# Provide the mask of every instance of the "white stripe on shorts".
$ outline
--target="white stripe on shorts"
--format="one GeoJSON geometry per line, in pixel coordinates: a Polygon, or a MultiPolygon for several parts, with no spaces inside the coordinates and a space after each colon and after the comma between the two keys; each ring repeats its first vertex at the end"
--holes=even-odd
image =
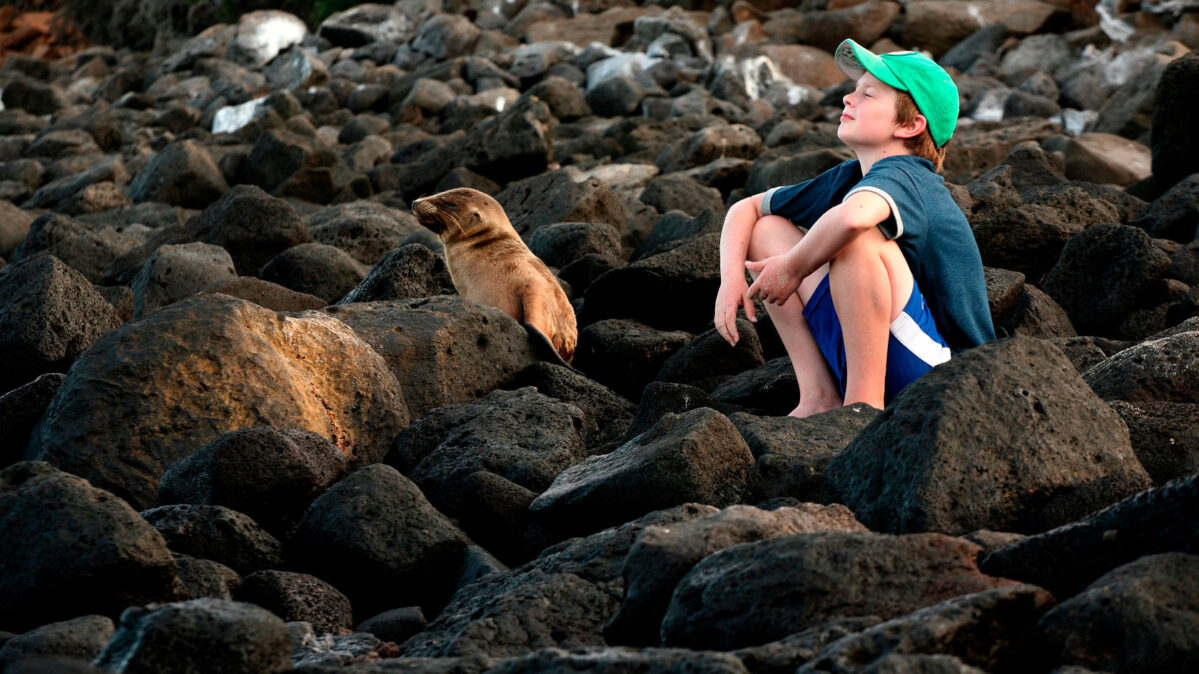
{"type": "Polygon", "coordinates": [[[949,348],[942,345],[925,333],[914,319],[905,312],[901,312],[897,318],[890,324],[890,332],[900,343],[921,360],[929,365],[934,366],[949,360],[951,356],[951,352],[949,348]]]}

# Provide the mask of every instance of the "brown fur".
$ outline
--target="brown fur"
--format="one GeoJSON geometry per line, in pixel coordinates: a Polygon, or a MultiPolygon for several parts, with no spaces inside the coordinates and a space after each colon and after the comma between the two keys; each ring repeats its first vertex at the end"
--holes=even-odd
{"type": "Polygon", "coordinates": [[[562,358],[569,363],[573,357],[577,341],[577,327],[573,309],[563,290],[544,263],[531,252],[512,226],[501,205],[485,193],[467,188],[457,188],[413,201],[412,208],[422,225],[434,232],[445,245],[447,263],[453,283],[459,294],[469,300],[499,308],[519,322],[529,323],[547,337],[562,358]]]}

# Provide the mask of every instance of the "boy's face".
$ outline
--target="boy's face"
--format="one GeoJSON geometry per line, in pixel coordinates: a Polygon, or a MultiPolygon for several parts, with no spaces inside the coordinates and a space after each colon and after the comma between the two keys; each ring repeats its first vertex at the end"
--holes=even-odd
{"type": "Polygon", "coordinates": [[[864,73],[857,81],[855,90],[843,98],[843,112],[838,130],[838,137],[853,149],[874,147],[888,143],[893,139],[896,128],[896,103],[897,93],[895,89],[879,80],[869,73],[864,73]]]}

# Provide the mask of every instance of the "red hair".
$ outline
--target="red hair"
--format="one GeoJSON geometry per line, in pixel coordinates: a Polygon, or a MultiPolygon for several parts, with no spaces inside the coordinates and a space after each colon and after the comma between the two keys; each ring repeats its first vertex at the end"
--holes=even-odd
{"type": "MultiPolygon", "coordinates": [[[[927,127],[922,133],[911,138],[904,139],[904,145],[913,155],[926,159],[933,163],[937,172],[940,172],[945,158],[947,144],[937,148],[927,127]]],[[[901,125],[913,122],[921,113],[910,94],[903,91],[896,91],[896,124],[901,125]]]]}

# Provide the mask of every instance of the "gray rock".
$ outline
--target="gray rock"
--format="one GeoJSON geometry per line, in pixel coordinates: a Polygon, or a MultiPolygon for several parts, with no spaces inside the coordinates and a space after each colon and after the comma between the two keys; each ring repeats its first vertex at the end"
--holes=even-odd
{"type": "Polygon", "coordinates": [[[699,184],[694,178],[680,172],[662,175],[653,179],[640,196],[641,201],[650,205],[660,212],[675,210],[682,211],[692,216],[697,216],[706,210],[718,214],[724,214],[724,205],[719,190],[699,184]]]}
{"type": "Polygon", "coordinates": [[[37,659],[49,656],[69,657],[89,661],[98,655],[115,630],[114,622],[106,616],[90,615],[42,626],[6,640],[0,648],[0,670],[12,671],[17,663],[26,662],[33,666],[37,659]]]}
{"type": "Polygon", "coordinates": [[[117,631],[95,661],[96,666],[107,670],[118,669],[123,672],[218,671],[234,674],[282,671],[290,667],[290,643],[287,629],[282,620],[264,609],[245,603],[207,598],[168,604],[130,608],[123,614],[117,631]]]}
{"type": "Polygon", "coordinates": [[[330,245],[312,242],[300,244],[283,251],[264,265],[260,273],[262,279],[288,287],[294,291],[319,296],[331,304],[353,290],[365,277],[369,269],[342,249],[330,245]]]}
{"type": "Polygon", "coordinates": [[[427,622],[419,607],[413,606],[389,610],[372,617],[357,625],[356,631],[372,633],[381,640],[402,643],[412,636],[420,632],[427,626],[427,622]]]}
{"type": "Polygon", "coordinates": [[[274,90],[285,90],[298,91],[326,83],[330,77],[327,65],[319,58],[298,47],[294,46],[286,49],[273,59],[262,72],[266,82],[274,90]]]}
{"type": "Polygon", "coordinates": [[[457,293],[444,258],[423,245],[411,243],[388,252],[370,270],[359,284],[342,298],[337,304],[415,299],[440,295],[456,295],[457,293]]]}
{"type": "Polygon", "coordinates": [[[804,504],[766,512],[750,506],[736,506],[668,528],[651,526],[642,531],[627,556],[624,564],[625,596],[619,612],[605,627],[604,634],[609,643],[632,646],[650,646],[658,643],[661,623],[677,584],[697,562],[716,551],[738,544],[801,533],[825,531],[867,531],[846,508],[840,505],[826,506],[804,504]]]}
{"type": "Polygon", "coordinates": [[[281,543],[245,514],[217,505],[178,504],[156,507],[139,513],[164,537],[171,551],[221,563],[243,575],[264,569],[280,568],[283,564],[281,543]]]}
{"type": "Polygon", "coordinates": [[[47,372],[65,372],[83,351],[104,333],[120,326],[120,321],[112,307],[91,285],[84,276],[51,255],[44,255],[10,265],[0,279],[0,351],[5,352],[6,366],[0,374],[0,390],[7,392],[29,382],[47,372]]]}
{"type": "Polygon", "coordinates": [[[323,21],[317,31],[320,36],[341,47],[357,47],[377,42],[388,43],[402,43],[413,37],[417,24],[399,8],[384,4],[362,4],[343,11],[331,14],[323,21]]]}
{"type": "Polygon", "coordinates": [[[549,265],[553,267],[562,267],[585,255],[594,254],[617,260],[621,254],[620,234],[616,228],[604,223],[554,223],[537,228],[528,236],[528,244],[531,251],[549,265]]]}
{"type": "Polygon", "coordinates": [[[643,434],[608,454],[591,457],[559,474],[546,491],[529,505],[532,516],[554,531],[574,534],[588,532],[630,520],[643,513],[691,502],[704,503],[720,507],[737,503],[745,489],[745,474],[754,459],[728,418],[711,409],[697,409],[682,415],[668,415],[643,434]]]}
{"type": "Polygon", "coordinates": [[[605,672],[634,671],[649,674],[663,674],[682,671],[697,674],[748,674],[748,671],[739,659],[731,654],[680,649],[652,648],[642,650],[600,647],[567,651],[559,648],[546,648],[524,656],[507,660],[487,671],[497,674],[530,674],[542,672],[605,672]]]}
{"type": "Polygon", "coordinates": [[[227,251],[221,247],[199,242],[162,246],[155,251],[132,282],[135,305],[134,317],[139,318],[159,308],[191,296],[215,284],[237,278],[237,273],[232,259],[227,251]]]}
{"type": "Polygon", "coordinates": [[[441,61],[469,54],[480,37],[480,30],[465,16],[439,13],[431,17],[421,25],[411,44],[413,50],[437,61],[441,61]]]}
{"type": "Polygon", "coordinates": [[[196,240],[220,246],[230,253],[239,275],[255,276],[267,262],[286,249],[313,240],[293,207],[285,201],[271,196],[251,185],[239,185],[203,211],[189,226],[196,240]]]}
{"type": "Polygon", "coordinates": [[[742,124],[708,126],[683,139],[677,141],[659,155],[655,162],[664,174],[689,169],[724,158],[756,159],[763,150],[763,142],[758,133],[751,128],[742,124]]]}
{"type": "MultiPolygon", "coordinates": [[[[982,528],[1021,532],[1036,529],[1044,507],[1054,499],[1123,476],[1128,478],[1103,496],[1108,504],[1152,485],[1131,448],[1122,421],[1098,399],[1058,349],[1040,340],[1019,337],[991,343],[959,354],[909,386],[830,463],[823,474],[834,498],[850,506],[861,521],[873,529],[895,532],[938,531],[957,535],[982,528]]],[[[1064,523],[1090,511],[1057,513],[1064,523]]]]}
{"type": "Polygon", "coordinates": [[[1060,260],[1063,247],[1084,229],[1082,225],[1068,218],[1061,210],[1048,206],[1036,204],[1008,207],[977,223],[973,229],[984,265],[1023,273],[1031,283],[1040,283],[1060,260]]]}
{"type": "Polygon", "coordinates": [[[51,159],[59,159],[66,156],[98,154],[101,152],[91,134],[81,129],[64,129],[62,130],[50,130],[38,135],[26,151],[28,156],[43,157],[51,159]]]}
{"type": "Polygon", "coordinates": [[[123,208],[133,204],[124,190],[111,181],[103,181],[89,185],[75,193],[59,206],[60,211],[69,215],[82,215],[123,208]]]}
{"type": "Polygon", "coordinates": [[[721,231],[723,222],[717,212],[705,210],[696,217],[689,217],[681,211],[669,212],[664,214],[640,243],[631,258],[634,261],[646,258],[656,254],[669,251],[703,234],[717,233],[721,231]]]}
{"type": "Polygon", "coordinates": [[[164,504],[181,503],[220,505],[248,515],[268,530],[279,534],[298,521],[311,501],[345,474],[347,457],[326,438],[314,432],[298,429],[277,429],[260,426],[240,429],[226,433],[168,469],[160,482],[159,498],[164,504]]]}
{"type": "Polygon", "coordinates": [[[755,368],[764,364],[761,344],[752,324],[742,318],[736,321],[740,338],[735,346],[730,347],[724,339],[714,328],[694,337],[690,342],[672,353],[663,364],[656,377],[659,381],[688,384],[709,391],[741,372],[755,368]]]}
{"type": "Polygon", "coordinates": [[[828,619],[877,615],[887,620],[956,596],[1012,584],[1005,580],[982,575],[976,565],[976,545],[938,534],[895,536],[870,533],[830,532],[801,534],[732,546],[707,557],[692,568],[676,588],[661,629],[664,645],[731,649],[766,643],[814,626],[828,619]]]}
{"type": "Polygon", "coordinates": [[[1132,446],[1140,461],[1156,484],[1161,485],[1173,480],[1199,473],[1199,404],[1178,402],[1147,402],[1131,403],[1123,401],[1111,401],[1110,405],[1121,417],[1129,429],[1132,446]]]}
{"type": "Polygon", "coordinates": [[[242,14],[239,18],[225,55],[230,60],[243,65],[260,67],[267,64],[283,50],[295,44],[300,43],[307,34],[307,27],[304,22],[293,14],[277,10],[259,10],[242,14]]]}
{"type": "Polygon", "coordinates": [[[30,226],[34,219],[33,215],[19,208],[7,201],[0,201],[0,256],[6,257],[11,256],[14,250],[24,241],[28,234],[30,226]]]}
{"type": "Polygon", "coordinates": [[[1193,525],[1195,513],[1199,511],[1199,476],[1191,476],[1135,495],[1076,522],[1042,534],[1028,537],[1013,545],[994,551],[981,561],[984,572],[1043,586],[1061,598],[1072,596],[1108,571],[1144,556],[1165,552],[1184,552],[1194,554],[1199,550],[1199,539],[1193,525]]]}
{"type": "MultiPolygon", "coordinates": [[[[278,312],[298,312],[321,308],[327,305],[327,301],[315,296],[297,292],[276,284],[254,277],[240,276],[234,279],[215,284],[206,289],[205,293],[219,293],[246,300],[278,312]]],[[[130,297],[130,316],[132,313],[132,297],[130,297]]]]}
{"type": "Polygon", "coordinates": [[[576,464],[586,456],[583,412],[572,405],[555,400],[526,387],[515,391],[494,391],[477,401],[452,404],[432,410],[400,433],[385,460],[413,480],[429,498],[434,507],[456,519],[472,538],[504,559],[520,559],[526,512],[530,498],[516,497],[514,504],[510,495],[525,493],[535,495],[545,491],[562,471],[576,464]]]}
{"type": "Polygon", "coordinates": [[[1182,179],[1137,215],[1129,224],[1143,229],[1155,238],[1166,238],[1185,243],[1193,241],[1199,231],[1199,175],[1193,175],[1182,179]]]}
{"type": "Polygon", "coordinates": [[[1156,339],[1151,339],[1124,350],[1084,372],[1084,379],[1099,396],[1106,400],[1124,400],[1132,402],[1168,401],[1190,403],[1199,400],[1199,362],[1193,357],[1199,345],[1199,330],[1191,330],[1156,339]]]}
{"type": "Polygon", "coordinates": [[[1045,615],[1038,625],[1046,655],[1054,664],[1080,666],[1099,671],[1151,672],[1156,671],[1183,671],[1192,664],[1199,647],[1199,557],[1179,552],[1147,556],[1113,570],[1093,582],[1081,593],[1064,601],[1045,615]]]}
{"type": "Polygon", "coordinates": [[[591,222],[608,224],[619,232],[624,230],[627,217],[625,210],[614,190],[601,181],[593,178],[577,183],[570,169],[563,169],[510,184],[495,197],[505,209],[515,229],[524,237],[531,240],[531,235],[538,227],[563,222],[591,222]]]}
{"type": "Polygon", "coordinates": [[[76,270],[93,283],[101,283],[104,279],[106,269],[123,254],[136,246],[139,240],[112,228],[93,226],[57,213],[45,213],[32,222],[26,239],[13,251],[10,262],[18,262],[42,253],[52,255],[76,270]]]}
{"type": "Polygon", "coordinates": [[[348,325],[381,356],[399,381],[409,410],[418,417],[433,408],[452,403],[474,400],[501,386],[518,372],[538,361],[526,330],[499,309],[469,302],[459,297],[438,297],[388,302],[361,302],[327,307],[323,310],[348,325]]]}
{"type": "Polygon", "coordinates": [[[949,599],[847,636],[827,646],[820,654],[797,671],[840,673],[866,671],[897,671],[881,667],[883,659],[897,655],[950,655],[981,669],[974,671],[1004,671],[1022,667],[1035,667],[1033,626],[1042,615],[1055,604],[1055,598],[1043,589],[1030,585],[1007,585],[949,599]]]}
{"type": "Polygon", "coordinates": [[[125,502],[77,477],[57,470],[43,462],[22,462],[0,471],[0,558],[5,560],[6,573],[0,576],[0,622],[20,630],[85,614],[115,615],[128,606],[170,599],[174,592],[176,565],[162,537],[125,502]],[[45,536],[46,531],[57,531],[59,535],[45,536]]]}
{"type": "Polygon", "coordinates": [[[711,394],[713,398],[727,404],[737,406],[753,414],[768,416],[785,416],[796,407],[798,400],[798,387],[795,373],[789,358],[785,356],[769,360],[761,366],[735,375],[712,390],[711,394]]]}
{"type": "Polygon", "coordinates": [[[203,147],[191,140],[183,140],[172,143],[158,152],[133,180],[129,187],[129,195],[134,202],[162,202],[189,208],[205,208],[229,191],[229,185],[207,151],[203,147]]]}
{"type": "Polygon", "coordinates": [[[640,399],[643,387],[652,380],[670,355],[692,340],[692,336],[687,332],[656,330],[633,320],[609,319],[591,324],[580,330],[573,365],[587,375],[631,400],[640,399]]]}
{"type": "Polygon", "coordinates": [[[760,502],[785,496],[809,502],[828,502],[828,497],[823,472],[828,463],[843,451],[860,431],[877,416],[878,411],[864,404],[854,405],[802,419],[787,416],[760,417],[744,413],[731,414],[730,419],[741,434],[756,459],[748,474],[746,501],[760,502]]]}
{"type": "Polygon", "coordinates": [[[788,636],[778,641],[736,650],[732,653],[737,655],[751,672],[758,674],[793,674],[797,667],[816,657],[825,646],[847,636],[882,622],[877,616],[855,618],[833,619],[819,625],[788,636]]]}
{"type": "Polygon", "coordinates": [[[317,633],[340,633],[351,628],[353,624],[350,601],[334,587],[316,577],[300,573],[272,570],[261,570],[246,576],[233,594],[238,601],[255,604],[270,611],[287,622],[303,621],[309,623],[317,633]]]}
{"type": "Polygon", "coordinates": [[[181,588],[176,599],[183,600],[205,598],[232,599],[232,592],[241,582],[242,578],[236,571],[216,561],[197,558],[181,554],[174,554],[177,567],[178,578],[181,588]]]}
{"type": "Polygon", "coordinates": [[[290,549],[296,565],[330,582],[348,596],[359,616],[367,617],[389,608],[416,604],[434,612],[448,600],[468,543],[462,532],[429,504],[416,485],[389,466],[374,463],[351,474],[314,501],[295,530],[290,549]]]}
{"type": "Polygon", "coordinates": [[[534,386],[543,394],[571,404],[584,413],[584,437],[589,448],[599,447],[622,438],[632,419],[635,406],[626,398],[605,386],[569,368],[554,364],[542,362],[531,366],[517,374],[509,384],[514,387],[534,386]]]}
{"type": "Polygon", "coordinates": [[[43,375],[0,396],[0,437],[5,438],[0,453],[0,469],[21,460],[32,430],[50,402],[65,376],[59,373],[52,373],[43,375]]]}
{"type": "Polygon", "coordinates": [[[1170,257],[1153,245],[1147,234],[1138,228],[1121,225],[1096,225],[1071,238],[1063,249],[1060,257],[1040,287],[1065,309],[1076,328],[1086,334],[1102,333],[1112,328],[1115,321],[1137,308],[1145,295],[1170,267],[1170,257]]]}
{"type": "Polygon", "coordinates": [[[1191,101],[1199,90],[1199,57],[1192,52],[1170,62],[1164,70],[1158,84],[1153,106],[1151,139],[1150,143],[1153,153],[1152,168],[1157,184],[1163,188],[1168,188],[1194,172],[1194,166],[1191,160],[1199,150],[1195,137],[1189,133],[1187,101],[1191,101]]]}
{"type": "Polygon", "coordinates": [[[54,208],[65,204],[76,194],[97,183],[108,181],[122,186],[129,181],[129,175],[122,159],[118,156],[114,156],[82,171],[53,179],[37,188],[36,192],[21,204],[25,209],[44,208],[54,208]]]}

